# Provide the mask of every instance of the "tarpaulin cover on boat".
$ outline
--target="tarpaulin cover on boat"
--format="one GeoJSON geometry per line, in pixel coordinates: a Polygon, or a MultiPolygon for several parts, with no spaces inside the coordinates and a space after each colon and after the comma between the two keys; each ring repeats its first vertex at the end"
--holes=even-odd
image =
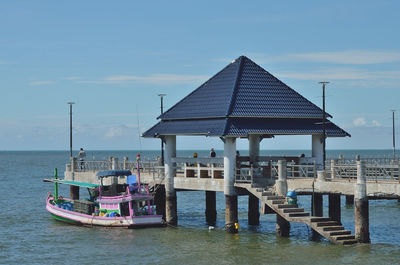
{"type": "Polygon", "coordinates": [[[98,177],[116,176],[125,176],[130,175],[132,174],[130,170],[101,170],[103,171],[99,171],[96,175],[98,177]]]}
{"type": "Polygon", "coordinates": [[[87,188],[93,189],[98,187],[99,186],[98,184],[94,184],[86,182],[69,181],[56,179],[45,179],[44,182],[55,182],[61,184],[65,184],[73,186],[77,186],[87,188]]]}

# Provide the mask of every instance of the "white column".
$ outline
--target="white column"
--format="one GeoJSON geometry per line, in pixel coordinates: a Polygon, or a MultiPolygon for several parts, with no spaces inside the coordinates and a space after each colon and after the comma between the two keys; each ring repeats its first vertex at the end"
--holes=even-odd
{"type": "Polygon", "coordinates": [[[259,157],[260,145],[260,135],[250,134],[248,139],[249,141],[249,152],[250,160],[256,167],[257,161],[256,163],[257,157],[258,155],[259,157]]]}
{"type": "Polygon", "coordinates": [[[357,161],[357,181],[355,185],[355,189],[354,198],[356,200],[362,200],[367,199],[366,182],[366,171],[365,162],[363,161],[357,161]]]}
{"type": "Polygon", "coordinates": [[[175,168],[176,163],[173,163],[172,160],[173,157],[176,157],[176,136],[174,135],[172,136],[166,136],[164,137],[165,141],[165,156],[164,161],[165,159],[165,185],[166,193],[172,194],[171,193],[175,194],[174,183],[174,178],[176,174],[176,166],[175,168]]]}
{"type": "Polygon", "coordinates": [[[286,160],[279,160],[278,163],[278,180],[276,180],[276,189],[278,194],[285,197],[288,191],[287,180],[287,165],[286,160]]]}
{"type": "Polygon", "coordinates": [[[236,195],[236,193],[234,187],[235,176],[236,166],[236,138],[231,137],[227,137],[225,138],[224,149],[224,194],[227,195],[236,195]]]}
{"type": "Polygon", "coordinates": [[[323,160],[323,150],[322,135],[312,135],[312,157],[314,157],[317,165],[317,169],[318,169],[322,168],[323,160]]]}

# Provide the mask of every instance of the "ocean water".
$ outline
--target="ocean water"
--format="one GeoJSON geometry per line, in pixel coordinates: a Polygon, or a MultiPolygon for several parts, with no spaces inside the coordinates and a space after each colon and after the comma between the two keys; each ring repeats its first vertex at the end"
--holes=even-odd
{"type": "MultiPolygon", "coordinates": [[[[370,234],[372,243],[347,247],[332,245],[326,241],[315,242],[310,240],[311,232],[304,224],[292,224],[290,238],[280,238],[275,235],[275,215],[261,215],[260,226],[247,226],[247,197],[239,197],[239,222],[241,227],[239,233],[235,235],[224,233],[224,197],[222,193],[217,193],[217,223],[215,229],[210,231],[205,222],[205,205],[204,192],[178,192],[178,227],[140,229],[134,230],[127,229],[89,228],[70,225],[54,221],[45,208],[45,199],[48,192],[53,190],[53,184],[41,182],[43,178],[52,176],[53,169],[57,167],[62,176],[70,153],[65,151],[2,151],[0,155],[0,200],[2,207],[0,218],[0,264],[400,264],[400,204],[395,200],[382,200],[370,201],[370,234]]],[[[355,150],[349,151],[336,150],[328,152],[328,157],[336,157],[340,154],[349,157],[359,154],[363,157],[380,156],[390,156],[391,150],[355,150]]],[[[104,159],[110,156],[136,158],[137,151],[87,151],[87,159],[104,159]]],[[[344,226],[354,232],[354,208],[344,206],[344,198],[342,198],[342,219],[344,226]]],[[[265,155],[298,155],[307,151],[291,151],[260,152],[265,155]]],[[[301,195],[299,202],[306,209],[310,209],[310,197],[301,195]]],[[[152,158],[159,154],[155,151],[143,151],[142,157],[152,158]]],[[[178,151],[179,156],[190,156],[194,151],[178,151]]],[[[68,195],[68,187],[61,186],[61,194],[68,195]]],[[[201,156],[207,156],[209,151],[196,151],[201,156]]],[[[324,215],[328,213],[325,196],[324,201],[324,215]]],[[[221,155],[223,151],[217,150],[217,155],[221,155]]],[[[240,152],[245,155],[245,151],[240,152]]]]}

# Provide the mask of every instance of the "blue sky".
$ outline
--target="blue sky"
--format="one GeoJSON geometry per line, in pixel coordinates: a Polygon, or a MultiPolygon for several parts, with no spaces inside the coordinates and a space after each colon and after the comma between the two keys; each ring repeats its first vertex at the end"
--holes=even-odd
{"type": "MultiPolygon", "coordinates": [[[[321,106],[321,87],[318,81],[330,81],[327,90],[327,111],[334,116],[335,123],[352,134],[351,138],[328,139],[327,149],[388,149],[392,148],[391,109],[400,110],[400,51],[398,30],[400,26],[400,3],[395,1],[150,1],[38,1],[2,1],[0,5],[0,150],[67,150],[69,146],[69,114],[68,101],[74,101],[74,149],[81,147],[88,149],[159,149],[159,140],[139,139],[138,134],[154,125],[160,110],[157,94],[166,93],[165,106],[170,107],[240,55],[245,55],[317,105],[321,106]]],[[[282,137],[263,140],[261,149],[310,149],[312,137],[282,137]]],[[[179,137],[177,143],[179,149],[206,149],[212,146],[222,150],[223,146],[219,139],[199,137],[179,137]]],[[[244,150],[248,143],[241,139],[237,147],[244,150]]]]}

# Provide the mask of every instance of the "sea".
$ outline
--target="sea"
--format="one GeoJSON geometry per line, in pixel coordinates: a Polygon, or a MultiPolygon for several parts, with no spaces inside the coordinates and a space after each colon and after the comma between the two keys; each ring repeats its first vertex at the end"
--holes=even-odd
{"type": "MultiPolygon", "coordinates": [[[[335,246],[325,240],[311,241],[311,230],[304,224],[291,223],[290,238],[278,238],[275,233],[275,215],[261,215],[259,227],[247,225],[247,197],[243,196],[238,199],[239,220],[240,228],[238,234],[229,234],[224,231],[225,202],[223,192],[217,192],[217,224],[213,230],[205,223],[205,193],[200,191],[177,192],[178,214],[178,227],[135,229],[90,228],[71,225],[55,221],[45,209],[45,199],[48,192],[53,191],[54,185],[43,182],[44,178],[52,177],[54,168],[58,169],[59,175],[63,176],[65,165],[69,160],[69,151],[0,151],[0,201],[2,206],[0,216],[0,264],[393,264],[400,264],[400,203],[396,200],[373,200],[369,203],[371,244],[363,244],[351,246],[335,246]]],[[[328,157],[336,157],[341,154],[347,158],[353,158],[357,153],[362,157],[390,157],[392,150],[328,150],[328,157]]],[[[138,151],[87,151],[87,159],[103,160],[112,157],[135,159],[138,151]]],[[[342,222],[347,229],[354,231],[354,207],[345,205],[342,196],[342,222]]],[[[303,153],[309,156],[310,150],[281,150],[269,151],[261,150],[262,155],[276,155],[297,156],[303,153]]],[[[176,155],[191,157],[194,151],[201,157],[208,157],[209,150],[180,150],[176,155]]],[[[143,159],[152,159],[160,155],[160,151],[140,151],[143,159]]],[[[310,196],[300,196],[299,205],[310,210],[310,196]]],[[[60,194],[68,196],[69,188],[61,185],[60,194]]],[[[328,199],[324,195],[324,216],[328,214],[327,203],[328,199]]],[[[222,156],[223,150],[217,150],[217,156],[222,156]]],[[[247,155],[246,150],[240,150],[241,155],[247,155]]],[[[81,188],[81,197],[87,196],[84,192],[81,188]]]]}

